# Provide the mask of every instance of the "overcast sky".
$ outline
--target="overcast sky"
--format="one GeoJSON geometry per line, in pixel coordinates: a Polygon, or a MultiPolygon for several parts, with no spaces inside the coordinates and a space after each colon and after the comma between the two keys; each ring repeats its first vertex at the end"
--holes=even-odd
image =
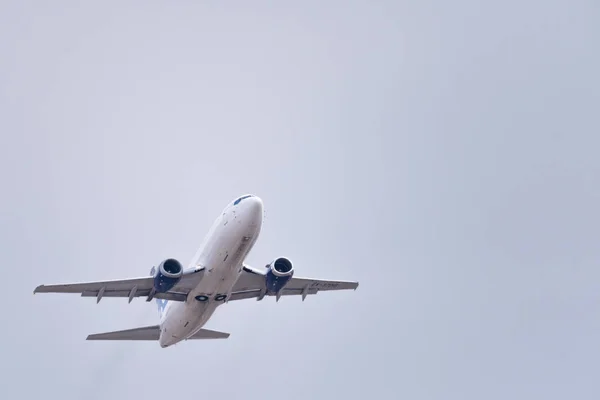
{"type": "Polygon", "coordinates": [[[295,1],[101,1],[3,1],[0,6],[0,199],[4,316],[0,337],[0,388],[9,398],[120,399],[176,398],[281,399],[369,398],[422,400],[600,399],[600,157],[600,7],[597,1],[316,1],[295,1]],[[291,257],[300,276],[360,281],[357,292],[322,293],[301,302],[299,298],[231,303],[220,308],[205,327],[230,332],[229,340],[189,342],[163,350],[155,343],[85,342],[86,334],[157,324],[157,307],[142,300],[105,299],[100,303],[74,295],[32,295],[37,284],[134,277],[147,274],[152,266],[171,256],[187,265],[211,224],[227,203],[243,192],[261,196],[267,213],[262,233],[247,263],[260,267],[279,255],[291,257]]]}

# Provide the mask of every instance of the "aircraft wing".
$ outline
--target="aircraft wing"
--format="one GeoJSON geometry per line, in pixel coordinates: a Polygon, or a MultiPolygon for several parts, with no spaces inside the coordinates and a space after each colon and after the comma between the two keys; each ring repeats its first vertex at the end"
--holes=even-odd
{"type": "Polygon", "coordinates": [[[134,297],[146,297],[147,302],[154,298],[177,301],[185,301],[189,292],[195,288],[202,278],[204,274],[204,268],[199,267],[184,271],[181,279],[172,289],[165,293],[155,293],[153,289],[153,277],[151,276],[125,279],[76,283],[45,285],[38,286],[33,293],[78,293],[85,297],[96,297],[98,303],[104,297],[117,297],[128,298],[130,303],[134,297]]]}
{"type": "MultiPolygon", "coordinates": [[[[358,286],[358,282],[348,281],[328,280],[298,277],[292,277],[277,297],[282,296],[297,295],[301,295],[303,300],[309,295],[314,295],[321,291],[342,290],[355,290],[358,286]]],[[[242,274],[232,291],[229,301],[239,300],[253,298],[260,300],[265,296],[276,296],[276,294],[267,292],[265,280],[266,270],[262,271],[248,266],[244,266],[242,274]]]]}

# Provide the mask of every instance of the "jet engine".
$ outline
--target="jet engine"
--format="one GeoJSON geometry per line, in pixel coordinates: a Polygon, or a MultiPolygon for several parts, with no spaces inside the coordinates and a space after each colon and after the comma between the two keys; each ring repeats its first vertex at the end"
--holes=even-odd
{"type": "Polygon", "coordinates": [[[267,265],[268,270],[266,276],[266,288],[269,293],[277,293],[281,291],[292,277],[294,272],[292,262],[288,259],[283,257],[279,257],[267,265]]]}
{"type": "Polygon", "coordinates": [[[181,264],[178,260],[170,258],[163,261],[157,269],[153,268],[151,272],[154,276],[154,288],[157,293],[165,293],[174,287],[180,280],[183,274],[183,268],[181,264]]]}

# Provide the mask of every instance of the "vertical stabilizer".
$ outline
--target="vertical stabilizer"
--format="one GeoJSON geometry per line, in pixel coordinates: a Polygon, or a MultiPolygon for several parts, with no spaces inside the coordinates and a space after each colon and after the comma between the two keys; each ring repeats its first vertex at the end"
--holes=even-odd
{"type": "Polygon", "coordinates": [[[161,321],[163,320],[163,316],[168,303],[168,300],[162,299],[155,299],[158,309],[160,322],[161,321]]]}
{"type": "MultiPolygon", "coordinates": [[[[155,301],[157,305],[159,315],[159,319],[162,323],[164,313],[168,303],[168,300],[162,299],[155,299],[155,301]]],[[[150,276],[155,276],[156,272],[156,267],[153,266],[150,272],[150,276]]]]}

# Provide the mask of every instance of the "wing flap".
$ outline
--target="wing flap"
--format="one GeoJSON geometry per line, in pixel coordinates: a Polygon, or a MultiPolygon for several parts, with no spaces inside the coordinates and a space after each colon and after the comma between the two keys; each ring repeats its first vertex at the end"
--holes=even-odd
{"type": "MultiPolygon", "coordinates": [[[[256,290],[249,290],[236,292],[232,292],[231,297],[230,295],[229,301],[233,301],[254,298],[259,298],[263,292],[259,289],[256,290]]],[[[290,289],[284,288],[281,293],[282,296],[297,295],[303,295],[303,289],[290,289]]],[[[309,289],[306,295],[313,295],[317,294],[318,290],[314,289],[309,289]]],[[[272,294],[267,294],[265,295],[272,296],[272,294]]]]}
{"type": "MultiPolygon", "coordinates": [[[[153,299],[161,299],[174,301],[185,302],[187,298],[187,293],[179,293],[170,291],[165,293],[157,293],[153,295],[153,299]]],[[[107,297],[129,297],[131,291],[107,291],[105,290],[102,295],[102,298],[107,297]]],[[[97,298],[99,294],[99,291],[85,291],[81,293],[81,297],[93,297],[97,298]]],[[[150,290],[146,289],[146,290],[136,292],[135,297],[146,297],[150,294],[150,290]]]]}

